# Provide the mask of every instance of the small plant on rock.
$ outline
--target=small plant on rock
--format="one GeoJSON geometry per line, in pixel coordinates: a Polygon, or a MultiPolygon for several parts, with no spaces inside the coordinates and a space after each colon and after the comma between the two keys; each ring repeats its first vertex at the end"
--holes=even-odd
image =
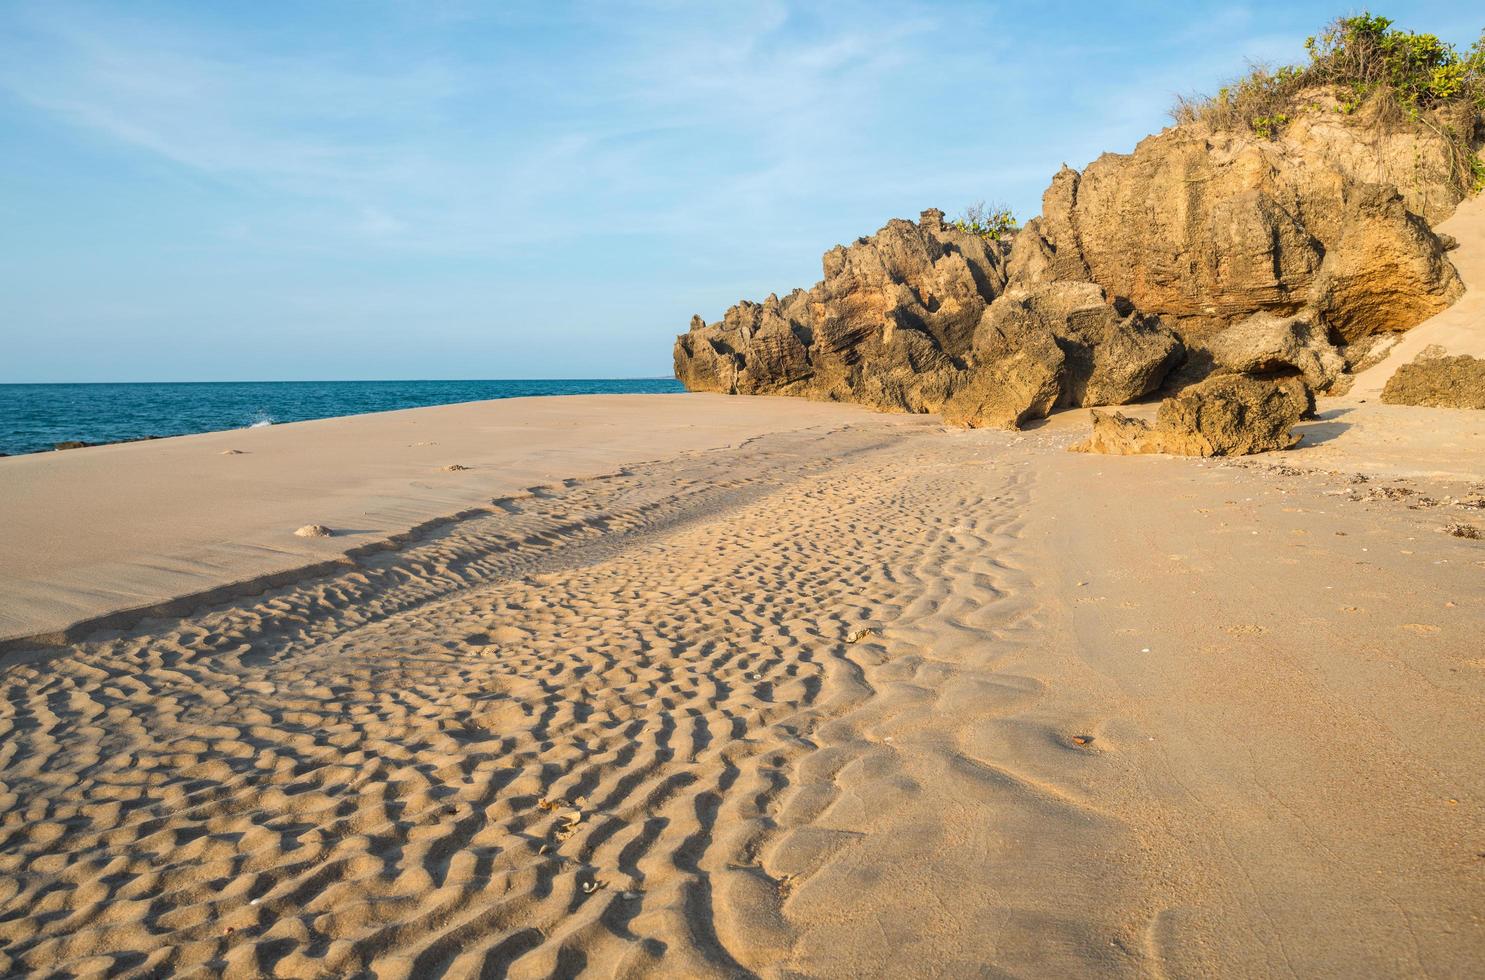
{"type": "Polygon", "coordinates": [[[1277,113],[1271,116],[1260,116],[1251,120],[1251,127],[1256,134],[1266,139],[1273,139],[1289,121],[1289,116],[1285,113],[1277,113]]]}
{"type": "Polygon", "coordinates": [[[952,227],[995,241],[999,241],[1015,233],[1019,227],[1012,211],[1007,207],[997,204],[987,206],[983,200],[970,205],[956,218],[950,222],[952,227]]]}

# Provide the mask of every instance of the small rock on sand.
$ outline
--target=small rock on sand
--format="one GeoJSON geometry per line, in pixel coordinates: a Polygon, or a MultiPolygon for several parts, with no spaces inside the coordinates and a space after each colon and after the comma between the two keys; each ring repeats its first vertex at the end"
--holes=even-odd
{"type": "Polygon", "coordinates": [[[331,529],[321,524],[310,524],[301,527],[294,532],[296,536],[317,538],[322,537],[330,537],[333,533],[331,529]]]}
{"type": "Polygon", "coordinates": [[[235,449],[228,449],[221,451],[220,455],[241,455],[245,452],[240,450],[235,449]]]}
{"type": "Polygon", "coordinates": [[[470,470],[470,467],[460,464],[451,464],[443,467],[443,472],[458,472],[470,470]]]}

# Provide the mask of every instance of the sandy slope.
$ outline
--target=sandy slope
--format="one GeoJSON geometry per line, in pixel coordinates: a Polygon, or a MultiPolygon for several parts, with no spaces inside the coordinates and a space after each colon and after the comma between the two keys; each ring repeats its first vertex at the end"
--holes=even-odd
{"type": "Polygon", "coordinates": [[[1485,486],[1368,480],[1254,461],[1225,465],[1166,459],[1065,459],[1049,460],[1036,527],[1045,528],[1077,657],[1106,681],[1080,701],[1108,705],[1101,719],[1117,752],[1137,747],[1136,793],[1115,806],[1159,854],[1171,854],[1146,933],[1147,948],[1169,975],[1467,976],[1485,953],[1485,836],[1480,757],[1449,734],[1485,713],[1485,665],[1479,640],[1485,621],[1485,546],[1441,535],[1440,526],[1481,510],[1447,505],[1450,492],[1485,505],[1485,486]],[[1095,480],[1102,492],[1092,498],[1078,491],[1095,480]]]}
{"type": "Polygon", "coordinates": [[[63,631],[74,624],[339,558],[348,551],[382,542],[421,524],[535,485],[614,472],[626,465],[690,451],[733,445],[765,433],[841,423],[864,414],[865,409],[760,399],[743,403],[705,394],[676,396],[584,396],[514,399],[390,412],[0,459],[0,641],[63,631]],[[331,539],[298,539],[293,530],[317,522],[338,531],[331,539]]]}
{"type": "Polygon", "coordinates": [[[946,432],[929,420],[857,415],[846,430],[798,429],[539,489],[299,583],[90,639],[0,672],[0,974],[458,975],[874,976],[1467,976],[1485,954],[1485,752],[1475,735],[1485,723],[1485,544],[1439,533],[1444,524],[1485,515],[1485,485],[1352,477],[1345,468],[1067,455],[1072,426],[1029,433],[946,432]]]}
{"type": "Polygon", "coordinates": [[[1386,358],[1358,376],[1345,401],[1352,404],[1379,399],[1383,389],[1398,367],[1413,360],[1424,348],[1434,345],[1442,346],[1450,355],[1466,354],[1485,358],[1485,193],[1461,203],[1452,216],[1439,224],[1437,231],[1454,236],[1460,245],[1448,254],[1467,288],[1465,294],[1450,307],[1402,335],[1386,358]]]}

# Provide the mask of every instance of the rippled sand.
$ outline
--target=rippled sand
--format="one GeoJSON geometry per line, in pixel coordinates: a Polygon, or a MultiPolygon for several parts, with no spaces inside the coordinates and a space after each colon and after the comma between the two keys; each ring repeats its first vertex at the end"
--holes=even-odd
{"type": "Polygon", "coordinates": [[[1485,545],[1437,533],[1438,516],[1398,502],[1342,499],[1345,476],[1063,454],[1064,434],[947,433],[931,421],[864,418],[847,427],[782,433],[520,493],[317,578],[54,649],[12,654],[0,681],[0,973],[43,976],[218,974],[233,976],[925,976],[1466,975],[1485,953],[1483,780],[1485,545]]]}

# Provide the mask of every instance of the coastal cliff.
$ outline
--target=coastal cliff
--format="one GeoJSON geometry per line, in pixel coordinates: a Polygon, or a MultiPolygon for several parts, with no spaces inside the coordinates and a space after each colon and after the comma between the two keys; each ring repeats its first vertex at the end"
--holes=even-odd
{"type": "MultiPolygon", "coordinates": [[[[674,345],[675,376],[692,391],[786,395],[863,404],[890,411],[937,412],[958,425],[1017,427],[1058,407],[1126,404],[1157,392],[1175,393],[1214,374],[1299,378],[1313,391],[1343,390],[1379,337],[1408,330],[1451,305],[1465,289],[1447,254],[1454,243],[1432,230],[1478,185],[1485,124],[1477,101],[1456,98],[1413,103],[1401,113],[1393,90],[1317,85],[1281,91],[1283,111],[1260,117],[1230,111],[1228,91],[1126,154],[1105,154],[1080,172],[1064,166],[1043,195],[1041,214],[1003,235],[982,235],[927,209],[916,223],[894,219],[874,235],[825,253],[822,280],[810,289],[734,306],[715,324],[696,317],[674,345]]],[[[1364,28],[1387,40],[1387,22],[1353,18],[1336,24],[1333,45],[1372,43],[1373,37],[1347,34],[1364,28]]],[[[1266,93],[1292,77],[1265,78],[1266,93]]]]}

